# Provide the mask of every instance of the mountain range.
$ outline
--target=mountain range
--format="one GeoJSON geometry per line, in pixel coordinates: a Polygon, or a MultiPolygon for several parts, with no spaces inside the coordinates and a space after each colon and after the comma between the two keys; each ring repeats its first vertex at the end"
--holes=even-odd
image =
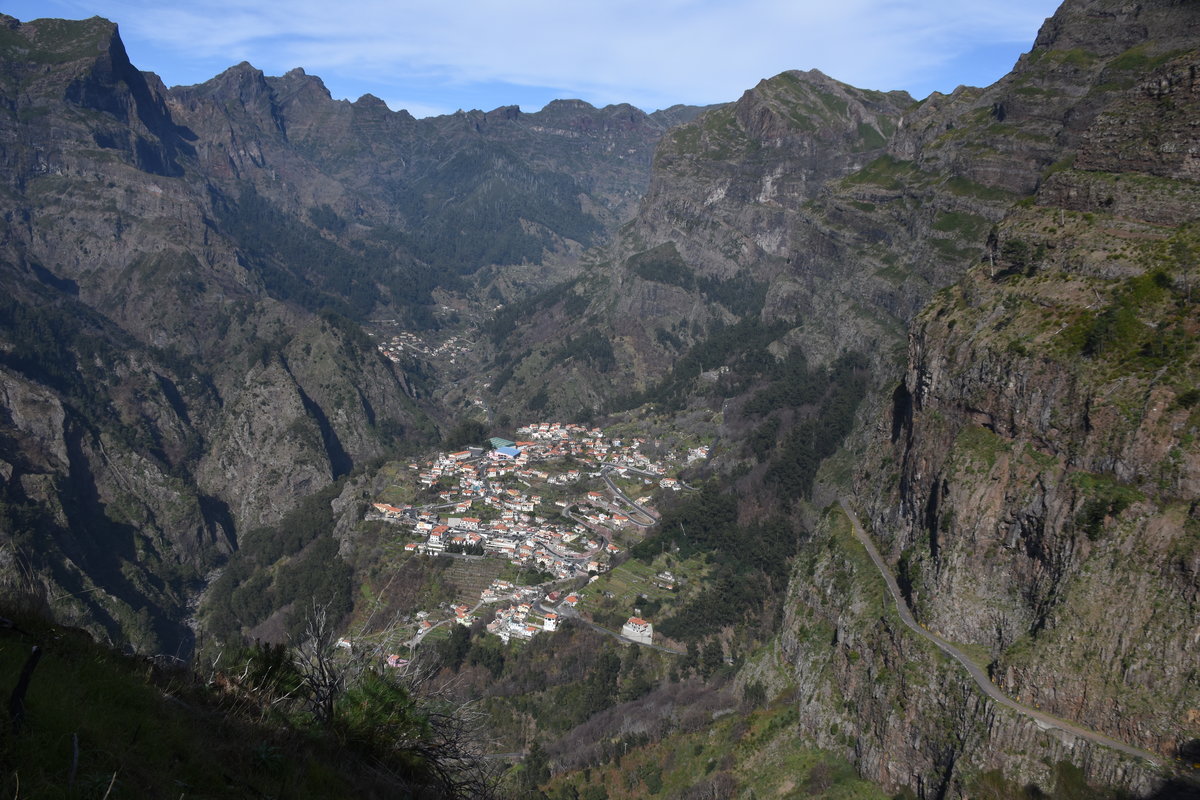
{"type": "Polygon", "coordinates": [[[711,457],[696,473],[731,498],[741,526],[785,520],[798,541],[765,656],[740,678],[793,692],[799,737],[850,758],[864,778],[923,797],[967,796],[979,775],[998,769],[1019,785],[1052,783],[1056,763],[1072,763],[1091,781],[1144,795],[1163,785],[1165,764],[1194,752],[1200,735],[1200,355],[1200,81],[1200,6],[1170,1],[1065,0],[1009,74],[993,85],[924,98],[854,88],[815,71],[781,73],[722,106],[655,111],[560,100],[533,114],[509,107],[418,120],[370,96],[341,102],[302,69],[271,78],[245,62],[198,86],[168,88],[131,64],[112,22],[0,19],[0,554],[5,593],[129,650],[189,655],[204,632],[203,591],[249,540],[315,506],[330,510],[338,560],[357,565],[358,500],[384,460],[438,445],[465,419],[501,428],[533,414],[580,420],[616,419],[713,432],[711,457]],[[970,676],[900,626],[838,500],[859,513],[920,624],[968,648],[1003,693],[1153,755],[1159,764],[1044,728],[975,691],[970,676]],[[393,362],[375,347],[382,319],[395,329],[472,341],[457,365],[415,355],[393,362]]]}

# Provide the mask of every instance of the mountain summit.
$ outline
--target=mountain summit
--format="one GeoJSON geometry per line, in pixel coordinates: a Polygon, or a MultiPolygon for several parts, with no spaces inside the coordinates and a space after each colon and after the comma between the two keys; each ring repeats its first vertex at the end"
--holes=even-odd
{"type": "MultiPolygon", "coordinates": [[[[621,425],[653,449],[678,436],[697,453],[676,497],[663,490],[664,524],[638,531],[634,559],[696,559],[708,577],[654,623],[692,651],[661,673],[664,696],[729,667],[749,708],[771,696],[788,735],[843,757],[886,790],[927,797],[1026,796],[1024,786],[1102,786],[1145,795],[1162,787],[1167,766],[1197,750],[1200,593],[1200,316],[1199,5],[1193,2],[1067,0],[1005,78],[925,99],[851,87],[817,71],[780,73],[721,106],[656,111],[559,99],[534,114],[509,106],[418,120],[371,97],[335,101],[320,79],[298,69],[273,78],[244,61],[201,85],[169,88],[131,64],[112,22],[0,19],[0,550],[0,576],[10,597],[135,652],[189,655],[215,615],[233,632],[267,633],[307,594],[351,615],[362,611],[384,549],[365,511],[399,468],[386,459],[505,434],[534,416],[621,425]],[[445,345],[381,353],[381,331],[445,345]],[[214,585],[228,603],[194,614],[214,585]]],[[[587,687],[551,686],[601,730],[614,699],[652,690],[641,656],[585,658],[567,633],[587,687]]],[[[483,684],[506,667],[498,650],[467,660],[471,633],[454,633],[447,669],[483,684]]],[[[704,784],[717,796],[752,759],[741,745],[704,784]]],[[[527,736],[573,737],[540,724],[531,706],[511,713],[527,736]]],[[[538,744],[521,779],[546,786],[551,773],[538,744]]],[[[613,595],[599,613],[641,619],[613,595]]]]}

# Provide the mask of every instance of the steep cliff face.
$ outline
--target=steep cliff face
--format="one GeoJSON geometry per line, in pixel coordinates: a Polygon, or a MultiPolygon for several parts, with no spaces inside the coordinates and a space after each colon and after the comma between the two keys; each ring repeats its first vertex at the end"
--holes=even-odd
{"type": "MultiPolygon", "coordinates": [[[[1030,201],[1016,205],[998,226],[987,260],[934,298],[911,327],[906,370],[878,423],[854,484],[920,621],[950,639],[972,644],[997,685],[1016,698],[1172,759],[1196,738],[1200,704],[1196,620],[1200,614],[1200,493],[1198,314],[1197,214],[1194,162],[1197,89],[1194,45],[1198,28],[1194,7],[1142,4],[1132,18],[1106,13],[1104,4],[1069,4],[1046,26],[1026,64],[1054,58],[1042,45],[1081,47],[1107,85],[1091,89],[1087,119],[1070,130],[1067,147],[1030,201]],[[1159,30],[1161,39],[1129,39],[1129,30],[1159,30]]],[[[998,739],[980,750],[980,755],[1006,746],[998,739]]]]}
{"type": "MultiPolygon", "coordinates": [[[[22,22],[0,19],[0,174],[6,194],[0,228],[0,363],[18,387],[1,410],[5,534],[15,541],[29,527],[24,508],[76,508],[79,481],[92,496],[87,512],[62,516],[59,553],[68,553],[70,537],[117,538],[145,526],[165,562],[178,563],[170,602],[145,589],[164,576],[152,558],[108,562],[74,558],[79,585],[66,585],[51,553],[8,562],[35,595],[110,597],[153,616],[167,646],[183,641],[186,597],[247,528],[275,523],[304,497],[377,455],[437,437],[435,427],[402,368],[384,359],[355,323],[376,312],[421,327],[438,325],[434,293],[472,293],[479,269],[526,263],[527,272],[481,274],[478,283],[503,295],[572,262],[580,250],[629,216],[648,179],[652,149],[666,128],[698,111],[681,107],[649,115],[625,105],[601,109],[566,100],[531,115],[512,107],[419,121],[368,96],[353,103],[333,100],[319,79],[298,70],[273,78],[243,63],[202,85],[169,89],[131,64],[113,24],[104,20],[22,22]],[[62,411],[62,430],[43,431],[19,405],[34,396],[62,411]],[[118,572],[139,589],[115,588],[118,572]]],[[[73,616],[112,637],[133,630],[97,602],[73,616]]]]}
{"type": "MultiPolygon", "coordinates": [[[[1061,714],[1169,754],[1195,732],[1197,643],[1194,628],[1200,591],[1200,530],[1194,506],[1200,473],[1195,402],[1195,301],[1188,299],[1196,268],[1153,255],[1153,244],[1137,247],[1153,268],[1146,274],[1112,278],[1106,263],[1090,274],[1068,260],[1081,251],[1063,248],[1037,267],[1056,273],[1046,278],[1008,278],[998,285],[985,272],[971,275],[923,314],[911,341],[909,373],[897,391],[889,427],[896,433],[874,451],[863,490],[874,492],[875,530],[893,550],[923,619],[949,637],[988,647],[998,683],[1061,714]]],[[[1097,231],[1080,231],[1090,255],[1118,253],[1130,240],[1097,231]]],[[[1121,220],[1119,234],[1137,230],[1157,245],[1170,240],[1171,233],[1121,220]]],[[[1059,216],[1042,206],[1021,221],[1047,227],[1059,216]]],[[[1029,230],[1013,219],[1010,236],[1029,230]]]]}
{"type": "Polygon", "coordinates": [[[27,593],[43,599],[57,615],[143,649],[188,647],[187,602],[205,573],[233,548],[238,527],[276,519],[309,492],[425,426],[403,378],[354,327],[328,321],[273,299],[263,277],[244,266],[237,240],[215,228],[216,211],[197,166],[193,133],[173,120],[160,84],[132,69],[112,23],[44,21],[22,25],[7,17],[0,38],[5,112],[0,118],[6,193],[0,278],[5,293],[0,335],[6,401],[0,414],[7,575],[27,593]],[[38,421],[30,403],[48,408],[48,421],[38,421]]]}
{"type": "MultiPolygon", "coordinates": [[[[172,88],[167,101],[174,114],[198,135],[198,159],[223,194],[234,199],[250,188],[282,213],[318,224],[324,237],[357,250],[384,247],[425,293],[390,282],[385,270],[364,280],[383,300],[429,302],[428,289],[492,265],[540,263],[552,253],[548,266],[572,261],[583,247],[598,242],[602,234],[629,217],[646,184],[653,148],[670,123],[692,117],[699,109],[678,108],[650,115],[626,105],[599,109],[580,101],[556,101],[535,114],[509,107],[417,120],[406,112],[392,112],[377,98],[366,96],[353,103],[333,100],[319,78],[296,69],[281,77],[269,77],[245,62],[198,86],[172,88]]],[[[372,305],[355,296],[364,313],[372,305]]]]}
{"type": "MultiPolygon", "coordinates": [[[[613,311],[623,327],[644,326],[636,347],[651,352],[664,350],[650,322],[690,342],[717,320],[728,321],[747,315],[760,315],[765,320],[781,319],[821,330],[824,319],[822,288],[844,276],[838,274],[856,235],[824,225],[811,210],[833,186],[879,158],[911,99],[902,93],[886,94],[855,89],[817,73],[784,73],[750,90],[734,104],[705,114],[698,121],[674,130],[657,153],[654,176],[635,223],[621,242],[611,281],[623,300],[613,311]],[[672,246],[699,281],[673,280],[644,268],[637,254],[672,246]],[[663,298],[663,286],[673,286],[675,300],[663,298]]],[[[859,342],[878,337],[879,330],[864,324],[859,342]]]]}
{"type": "MultiPolygon", "coordinates": [[[[537,347],[546,337],[545,304],[529,315],[522,340],[503,357],[530,362],[516,374],[589,385],[598,399],[644,384],[721,326],[747,317],[788,324],[780,346],[800,348],[811,361],[828,363],[846,350],[870,353],[880,368],[893,362],[907,324],[939,288],[949,285],[996,246],[991,233],[1013,202],[1031,195],[1077,154],[1082,160],[1118,152],[1098,135],[1092,121],[1121,94],[1150,69],[1194,46],[1195,10],[1186,4],[1134,4],[1069,2],[1047,25],[1010,74],[987,89],[961,87],[949,96],[936,93],[918,104],[904,94],[857,90],[817,73],[788,72],[763,82],[732,104],[711,110],[670,132],[656,152],[654,172],[637,214],[603,255],[592,260],[571,290],[567,327],[573,334],[599,325],[612,334],[613,368],[604,371],[579,365],[571,375],[548,368],[537,347]]],[[[514,402],[532,393],[506,384],[514,402]]],[[[1126,134],[1124,146],[1152,140],[1126,134]]],[[[1128,108],[1128,122],[1142,119],[1141,111],[1128,108]]],[[[1186,127],[1187,115],[1178,113],[1174,125],[1186,127]]]]}
{"type": "Polygon", "coordinates": [[[111,390],[111,404],[82,406],[70,397],[7,367],[0,369],[0,478],[0,531],[4,535],[0,575],[8,599],[25,598],[66,622],[86,627],[145,651],[188,649],[191,633],[180,624],[198,577],[232,549],[232,527],[212,497],[204,496],[169,463],[161,450],[142,439],[162,432],[162,448],[189,447],[191,432],[171,402],[170,378],[130,359],[110,365],[113,373],[92,389],[100,396],[111,390]]]}
{"type": "Polygon", "coordinates": [[[1089,791],[1085,782],[1070,790],[1067,778],[1076,769],[1084,781],[1147,795],[1161,784],[1160,770],[1151,763],[1097,745],[1085,739],[1046,727],[989,699],[958,664],[903,625],[879,575],[863,548],[851,537],[849,520],[835,505],[817,526],[813,541],[802,547],[790,589],[779,654],[794,669],[801,737],[855,761],[863,775],[891,791],[906,790],[922,798],[1012,796],[997,789],[1000,776],[1014,787],[1034,787],[1054,796],[1070,796],[1070,791],[1089,791]]]}
{"type": "MultiPolygon", "coordinates": [[[[1198,476],[1197,306],[1196,44],[1200,17],[1191,4],[1069,2],[1044,27],[1033,49],[998,84],[882,111],[885,100],[844,88],[845,124],[835,134],[790,120],[792,138],[773,152],[778,108],[796,108],[832,82],[814,75],[783,76],[673,132],[661,146],[647,200],[608,254],[525,328],[534,342],[571,306],[587,325],[603,319],[614,330],[612,365],[593,385],[637,381],[704,339],[713,320],[782,322],[770,352],[801,351],[817,362],[853,348],[867,352],[885,390],[858,441],[865,452],[853,470],[853,492],[899,576],[910,605],[929,629],[966,644],[997,685],[1014,698],[1171,760],[1197,738],[1197,604],[1200,600],[1198,476]],[[805,135],[844,149],[827,168],[805,166],[805,135]],[[852,133],[863,122],[892,128],[879,146],[856,154],[852,133]],[[745,293],[730,300],[718,282],[739,279],[745,293]],[[892,361],[907,328],[906,368],[892,361]],[[873,102],[871,118],[846,97],[873,102]],[[761,305],[734,307],[760,291],[761,305]]],[[[925,648],[890,613],[869,565],[827,519],[804,549],[791,585],[781,650],[800,686],[801,728],[825,747],[840,748],[888,788],[911,787],[922,797],[975,796],[993,771],[1049,789],[1064,776],[1053,763],[1067,761],[1095,782],[1149,792],[1158,782],[1153,765],[1051,732],[985,699],[956,664],[925,648]]],[[[740,411],[737,384],[719,407],[727,427],[740,411]]],[[[719,360],[695,377],[695,393],[720,380],[719,360]]],[[[733,453],[746,429],[721,428],[733,453]]]]}

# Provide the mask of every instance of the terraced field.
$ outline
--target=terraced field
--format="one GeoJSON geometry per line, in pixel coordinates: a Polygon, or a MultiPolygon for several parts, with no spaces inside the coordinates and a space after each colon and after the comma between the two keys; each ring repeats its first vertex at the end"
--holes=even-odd
{"type": "Polygon", "coordinates": [[[479,601],[481,591],[488,587],[492,581],[500,575],[506,565],[504,560],[492,558],[483,558],[479,559],[455,559],[453,564],[443,573],[445,580],[455,587],[455,601],[463,603],[473,605],[479,601]]]}

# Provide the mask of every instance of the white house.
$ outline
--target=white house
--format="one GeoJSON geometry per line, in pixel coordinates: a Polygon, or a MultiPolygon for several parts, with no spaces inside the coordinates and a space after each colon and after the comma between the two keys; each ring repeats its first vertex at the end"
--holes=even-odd
{"type": "Polygon", "coordinates": [[[621,635],[633,641],[644,644],[652,644],[653,628],[651,623],[638,617],[630,617],[627,622],[623,625],[621,635]]]}

